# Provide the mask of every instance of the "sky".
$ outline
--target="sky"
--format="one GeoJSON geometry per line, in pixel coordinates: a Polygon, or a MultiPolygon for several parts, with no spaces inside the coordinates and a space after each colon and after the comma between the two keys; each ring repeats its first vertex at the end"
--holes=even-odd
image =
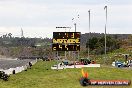
{"type": "Polygon", "coordinates": [[[14,37],[15,36],[20,37],[21,35],[21,27],[23,30],[24,36],[27,37],[35,37],[42,38],[47,37],[52,38],[53,34],[53,32],[74,32],[75,30],[74,23],[78,24],[77,25],[77,32],[81,32],[82,34],[87,33],[89,32],[89,16],[88,12],[90,9],[90,32],[105,33],[105,25],[106,21],[105,19],[106,13],[104,9],[104,8],[107,4],[108,17],[107,15],[107,34],[132,34],[132,0],[0,0],[0,36],[7,33],[12,33],[14,37]],[[71,27],[71,29],[56,29],[56,27],[71,27]],[[74,20],[71,19],[75,18],[74,19],[74,20]]]}

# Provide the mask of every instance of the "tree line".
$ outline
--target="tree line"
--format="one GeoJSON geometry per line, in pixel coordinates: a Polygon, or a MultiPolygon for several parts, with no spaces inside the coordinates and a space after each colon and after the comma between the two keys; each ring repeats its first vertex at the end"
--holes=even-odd
{"type": "MultiPolygon", "coordinates": [[[[102,37],[94,37],[90,39],[87,40],[86,47],[86,48],[90,47],[89,48],[91,52],[91,53],[96,54],[104,54],[105,44],[105,40],[104,36],[102,37]]],[[[106,47],[107,45],[106,50],[108,52],[110,52],[116,49],[119,49],[121,46],[121,42],[120,41],[109,36],[107,36],[106,39],[106,47]]]]}
{"type": "MultiPolygon", "coordinates": [[[[14,36],[10,33],[5,35],[0,36],[0,55],[12,56],[27,55],[27,56],[29,55],[33,55],[38,56],[36,55],[42,56],[46,54],[52,53],[52,47],[51,49],[52,39],[48,38],[30,38],[26,37],[28,38],[22,37],[12,37],[14,36]],[[41,47],[37,47],[36,45],[38,44],[42,45],[41,47]]],[[[90,53],[93,54],[104,54],[105,45],[105,41],[104,34],[95,33],[91,33],[89,38],[87,33],[87,35],[83,34],[81,36],[81,45],[83,46],[87,46],[84,48],[88,48],[88,45],[90,49],[90,53]]],[[[132,46],[132,35],[127,34],[123,35],[125,34],[116,34],[118,35],[114,34],[115,35],[110,34],[108,35],[107,36],[107,49],[106,47],[107,52],[110,52],[116,49],[118,49],[123,46],[125,46],[125,47],[129,45],[130,46],[132,46]]]]}

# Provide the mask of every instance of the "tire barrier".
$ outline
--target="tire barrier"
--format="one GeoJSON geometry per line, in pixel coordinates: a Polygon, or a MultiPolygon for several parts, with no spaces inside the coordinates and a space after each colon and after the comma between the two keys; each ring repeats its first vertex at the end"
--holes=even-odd
{"type": "Polygon", "coordinates": [[[29,61],[29,67],[31,70],[32,65],[31,61],[30,63],[29,61]]]}
{"type": "Polygon", "coordinates": [[[13,70],[12,74],[15,74],[15,70],[13,70]]]}
{"type": "Polygon", "coordinates": [[[90,79],[82,77],[80,80],[80,84],[83,86],[87,86],[91,84],[90,79]]]}
{"type": "Polygon", "coordinates": [[[9,75],[5,74],[5,72],[4,71],[0,71],[0,78],[4,80],[4,81],[8,81],[9,77],[9,75]]]}

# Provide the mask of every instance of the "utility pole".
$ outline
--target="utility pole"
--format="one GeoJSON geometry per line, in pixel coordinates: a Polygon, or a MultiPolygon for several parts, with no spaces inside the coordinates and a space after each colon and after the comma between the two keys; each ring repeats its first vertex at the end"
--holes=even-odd
{"type": "Polygon", "coordinates": [[[107,58],[106,55],[106,46],[107,48],[106,43],[106,32],[107,26],[106,28],[107,24],[107,6],[105,6],[104,9],[106,12],[106,17],[105,30],[105,63],[107,58]]]}

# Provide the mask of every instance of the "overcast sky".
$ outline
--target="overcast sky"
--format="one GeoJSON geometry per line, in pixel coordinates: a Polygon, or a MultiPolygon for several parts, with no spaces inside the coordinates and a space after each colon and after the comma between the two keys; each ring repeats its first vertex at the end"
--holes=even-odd
{"type": "Polygon", "coordinates": [[[84,33],[89,33],[88,29],[89,19],[88,11],[90,8],[91,14],[91,30],[89,31],[93,32],[104,33],[105,19],[105,13],[104,6],[107,5],[108,7],[108,18],[107,29],[107,33],[111,33],[116,34],[114,33],[123,34],[132,34],[132,0],[0,0],[0,35],[7,33],[11,33],[15,36],[21,36],[21,28],[23,29],[25,38],[26,37],[48,37],[52,38],[52,36],[53,32],[60,31],[74,31],[74,24],[76,21],[77,25],[77,31],[84,33]],[[57,26],[64,26],[73,27],[69,30],[70,29],[56,29],[57,26]],[[75,18],[74,22],[71,18],[75,18]],[[79,13],[79,17],[78,19],[78,15],[79,13]]]}

